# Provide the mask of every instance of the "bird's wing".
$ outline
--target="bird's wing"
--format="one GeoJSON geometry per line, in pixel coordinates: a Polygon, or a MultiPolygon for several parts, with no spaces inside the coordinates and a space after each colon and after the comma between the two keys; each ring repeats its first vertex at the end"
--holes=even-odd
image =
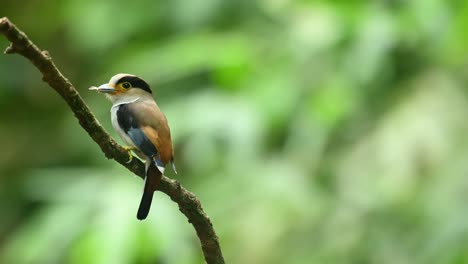
{"type": "Polygon", "coordinates": [[[172,143],[168,126],[167,121],[164,115],[153,101],[142,101],[121,105],[117,111],[117,120],[124,131],[133,141],[136,147],[147,156],[152,158],[157,156],[160,158],[155,160],[157,167],[164,167],[172,158],[172,143]]]}
{"type": "Polygon", "coordinates": [[[123,104],[119,106],[119,107],[116,113],[118,122],[120,126],[123,130],[131,139],[134,143],[137,148],[147,156],[151,157],[158,154],[158,152],[156,148],[140,128],[141,126],[134,113],[129,106],[131,104],[123,104]]]}

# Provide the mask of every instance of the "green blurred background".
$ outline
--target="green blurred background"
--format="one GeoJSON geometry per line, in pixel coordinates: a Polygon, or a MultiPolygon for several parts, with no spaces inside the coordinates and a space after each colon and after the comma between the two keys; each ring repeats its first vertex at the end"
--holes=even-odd
{"type": "MultiPolygon", "coordinates": [[[[87,90],[88,86],[106,83],[112,75],[121,72],[137,74],[150,83],[160,106],[167,116],[172,130],[179,175],[170,174],[198,196],[216,228],[227,263],[364,263],[395,264],[468,263],[468,88],[468,2],[443,0],[348,1],[228,0],[104,1],[81,0],[23,1],[3,0],[0,4],[0,16],[9,16],[39,47],[50,51],[57,65],[76,87],[105,128],[115,135],[110,123],[110,103],[102,96],[87,90]]],[[[199,242],[192,227],[167,195],[157,192],[149,218],[141,223],[135,217],[143,182],[121,166],[105,158],[98,147],[81,128],[62,99],[42,81],[39,72],[21,56],[0,55],[0,263],[203,263],[199,242]]],[[[1,36],[0,47],[6,47],[9,43],[1,36]]]]}

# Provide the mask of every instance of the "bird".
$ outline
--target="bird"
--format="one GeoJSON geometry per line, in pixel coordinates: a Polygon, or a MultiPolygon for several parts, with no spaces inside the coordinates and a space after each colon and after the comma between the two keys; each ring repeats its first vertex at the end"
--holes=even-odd
{"type": "Polygon", "coordinates": [[[148,83],[136,75],[120,73],[113,76],[108,83],[103,84],[99,86],[93,86],[88,89],[105,94],[112,104],[111,111],[111,122],[114,129],[127,146],[123,147],[129,152],[129,163],[133,158],[131,151],[145,161],[145,180],[143,192],[137,213],[137,219],[142,220],[146,219],[149,213],[153,197],[153,192],[159,184],[167,164],[171,163],[173,171],[177,174],[177,172],[174,161],[174,153],[170,130],[166,117],[157,104],[153,96],[152,91],[148,83]]]}

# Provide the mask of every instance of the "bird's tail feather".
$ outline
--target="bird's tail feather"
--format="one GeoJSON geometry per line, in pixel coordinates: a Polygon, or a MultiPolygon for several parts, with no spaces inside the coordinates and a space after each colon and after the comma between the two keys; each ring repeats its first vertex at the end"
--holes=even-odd
{"type": "Polygon", "coordinates": [[[175,174],[177,174],[177,170],[175,165],[174,158],[172,158],[171,161],[172,168],[175,174]]]}
{"type": "Polygon", "coordinates": [[[154,191],[159,184],[162,176],[162,174],[155,165],[151,163],[148,168],[146,175],[143,193],[138,210],[137,215],[137,219],[144,220],[148,216],[152,201],[153,197],[154,191]]]}

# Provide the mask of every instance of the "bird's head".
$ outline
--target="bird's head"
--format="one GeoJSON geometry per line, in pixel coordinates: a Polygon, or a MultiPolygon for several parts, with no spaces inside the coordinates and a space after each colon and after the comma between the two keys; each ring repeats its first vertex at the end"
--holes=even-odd
{"type": "Polygon", "coordinates": [[[152,92],[148,84],[144,80],[137,76],[129,74],[120,73],[112,77],[109,82],[104,84],[97,87],[94,86],[89,88],[91,90],[95,90],[102,93],[105,93],[108,98],[113,102],[120,101],[124,101],[127,99],[131,100],[131,99],[143,96],[152,96],[152,92]]]}

